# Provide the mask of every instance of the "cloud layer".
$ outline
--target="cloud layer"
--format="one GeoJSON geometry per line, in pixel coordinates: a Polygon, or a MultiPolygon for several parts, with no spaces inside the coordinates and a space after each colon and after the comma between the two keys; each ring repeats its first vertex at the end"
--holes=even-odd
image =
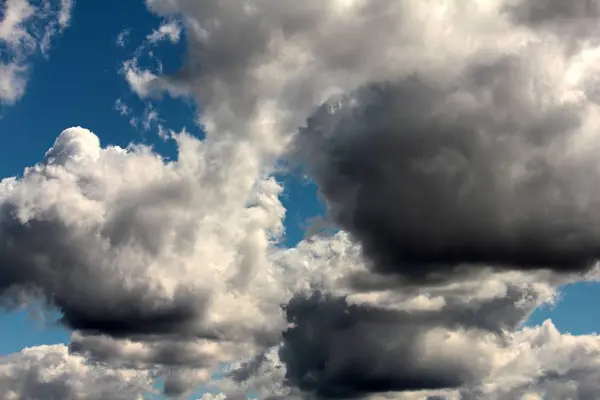
{"type": "Polygon", "coordinates": [[[0,183],[0,301],[9,308],[41,299],[62,313],[62,323],[74,331],[68,347],[30,349],[6,359],[1,377],[16,395],[50,382],[62,397],[110,396],[92,384],[88,394],[58,378],[40,378],[49,366],[33,378],[25,373],[32,357],[72,366],[60,376],[74,374],[76,381],[115,379],[129,398],[145,389],[146,379],[161,377],[166,396],[179,397],[201,383],[221,393],[217,398],[306,399],[350,398],[447,399],[515,399],[536,396],[551,399],[589,399],[599,392],[600,341],[595,335],[575,336],[558,332],[551,321],[527,329],[521,325],[538,306],[556,301],[560,285],[594,277],[598,254],[598,142],[594,129],[598,121],[596,66],[600,54],[595,45],[596,2],[517,1],[446,1],[339,0],[306,2],[147,0],[148,9],[172,21],[147,36],[149,42],[186,36],[186,66],[174,77],[140,69],[134,62],[143,45],[123,69],[133,91],[141,97],[161,93],[193,95],[201,107],[205,139],[173,133],[179,155],[168,161],[145,146],[102,146],[97,135],[81,127],[65,129],[39,163],[0,183]],[[300,166],[316,181],[338,233],[307,238],[292,248],[281,248],[285,213],[280,198],[284,189],[274,177],[281,162],[300,166]]]}

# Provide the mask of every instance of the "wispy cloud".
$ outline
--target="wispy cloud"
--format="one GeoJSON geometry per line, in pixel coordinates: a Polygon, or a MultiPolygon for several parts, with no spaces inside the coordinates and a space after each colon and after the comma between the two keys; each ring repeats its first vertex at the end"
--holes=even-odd
{"type": "Polygon", "coordinates": [[[0,102],[7,104],[12,104],[19,100],[25,93],[28,78],[28,74],[33,59],[38,52],[46,55],[51,46],[53,39],[67,28],[69,24],[74,3],[72,0],[61,0],[57,5],[55,1],[47,0],[33,4],[26,0],[7,0],[3,5],[2,19],[0,23],[0,45],[6,53],[0,62],[0,102]]]}

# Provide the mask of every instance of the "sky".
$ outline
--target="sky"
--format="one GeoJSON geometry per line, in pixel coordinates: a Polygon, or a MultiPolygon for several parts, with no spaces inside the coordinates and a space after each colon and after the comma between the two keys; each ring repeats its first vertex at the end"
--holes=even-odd
{"type": "Polygon", "coordinates": [[[595,129],[600,121],[598,1],[512,0],[476,0],[467,8],[460,0],[315,0],[297,1],[177,0],[0,0],[0,365],[0,400],[9,399],[447,399],[594,399],[600,391],[600,362],[598,261],[600,257],[600,137],[595,129]]]}

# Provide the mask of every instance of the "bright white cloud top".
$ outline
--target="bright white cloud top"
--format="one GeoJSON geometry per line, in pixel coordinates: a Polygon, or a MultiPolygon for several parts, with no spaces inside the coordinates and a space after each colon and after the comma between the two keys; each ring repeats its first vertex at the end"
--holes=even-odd
{"type": "Polygon", "coordinates": [[[262,399],[396,398],[401,399],[592,399],[600,392],[600,338],[560,333],[550,321],[529,329],[521,325],[539,305],[554,302],[559,285],[594,278],[600,251],[598,134],[600,115],[596,75],[600,52],[596,45],[600,3],[593,1],[508,0],[478,1],[309,0],[305,1],[147,0],[148,8],[170,21],[148,35],[137,54],[158,40],[177,42],[185,34],[188,62],[175,77],[139,69],[135,53],[123,68],[124,76],[139,97],[162,93],[193,95],[201,106],[206,138],[173,132],[179,154],[175,161],[165,160],[146,146],[103,147],[95,134],[79,126],[65,130],[39,163],[0,183],[0,293],[6,305],[19,305],[42,299],[62,312],[63,324],[74,331],[68,351],[63,346],[32,348],[0,360],[0,386],[10,387],[12,398],[34,396],[31,391],[51,385],[58,398],[132,398],[146,391],[152,378],[162,378],[166,396],[184,396],[200,384],[219,388],[218,398],[237,399],[255,395],[262,399]],[[280,160],[304,168],[318,185],[328,208],[328,217],[341,231],[305,239],[293,248],[281,248],[286,210],[279,199],[284,188],[274,177],[280,160]],[[24,373],[33,360],[40,360],[36,376],[24,373]]]}

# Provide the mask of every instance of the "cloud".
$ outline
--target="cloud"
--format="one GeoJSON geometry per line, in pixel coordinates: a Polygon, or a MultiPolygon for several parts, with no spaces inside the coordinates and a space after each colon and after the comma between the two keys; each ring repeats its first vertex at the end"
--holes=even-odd
{"type": "Polygon", "coordinates": [[[167,162],[143,146],[101,148],[98,136],[83,128],[69,128],[62,133],[40,163],[26,170],[21,178],[5,178],[0,184],[0,294],[6,304],[17,304],[25,299],[42,298],[62,312],[62,323],[81,334],[81,339],[75,339],[73,346],[79,352],[91,351],[101,360],[124,355],[124,362],[141,362],[163,364],[194,364],[193,356],[209,358],[212,363],[231,361],[257,347],[276,342],[282,320],[279,307],[285,293],[282,288],[270,284],[279,280],[280,271],[274,270],[265,255],[281,234],[284,211],[278,199],[281,188],[272,178],[262,179],[242,143],[206,143],[182,133],[176,136],[179,152],[178,160],[167,162]],[[141,353],[131,353],[118,347],[128,347],[132,341],[141,353]]]}
{"type": "Polygon", "coordinates": [[[320,398],[353,398],[375,392],[400,391],[457,387],[475,378],[476,373],[483,373],[486,366],[479,362],[482,355],[466,341],[458,341],[451,336],[434,335],[428,322],[419,319],[419,315],[383,311],[362,306],[348,306],[344,300],[315,294],[307,298],[295,298],[286,307],[288,320],[293,326],[283,334],[284,344],[281,350],[281,359],[286,365],[286,378],[292,383],[320,398]],[[427,333],[438,337],[429,339],[427,333]],[[469,356],[465,357],[467,347],[469,356]]]}
{"type": "Polygon", "coordinates": [[[553,400],[572,398],[577,399],[591,399],[599,392],[598,378],[600,371],[599,357],[600,339],[595,335],[587,335],[573,336],[569,334],[561,334],[550,321],[545,321],[540,327],[526,328],[514,334],[511,340],[511,345],[497,354],[498,360],[493,375],[477,389],[462,391],[463,398],[484,398],[505,399],[524,398],[528,395],[532,398],[541,398],[553,400]]]}
{"type": "MultiPolygon", "coordinates": [[[[171,45],[179,42],[182,34],[182,27],[178,20],[169,19],[161,23],[161,25],[151,33],[147,35],[144,41],[133,51],[133,55],[123,62],[119,72],[124,78],[129,86],[130,90],[143,100],[148,100],[160,96],[163,92],[167,92],[171,97],[185,97],[189,95],[188,88],[184,85],[180,85],[167,79],[162,76],[162,61],[158,59],[154,53],[154,48],[164,41],[168,41],[171,45]],[[146,58],[155,66],[147,65],[141,66],[142,62],[146,58]]],[[[127,29],[120,32],[117,38],[117,46],[121,47],[125,47],[129,39],[130,31],[131,30],[127,29]]]]}
{"type": "Polygon", "coordinates": [[[545,106],[524,102],[519,93],[523,62],[503,59],[490,65],[477,66],[460,82],[441,89],[414,77],[395,84],[373,86],[343,100],[338,110],[331,112],[328,106],[310,122],[300,137],[311,157],[312,171],[328,203],[332,218],[364,245],[364,250],[380,272],[398,272],[409,281],[455,274],[463,265],[492,265],[502,268],[547,268],[567,272],[592,268],[599,256],[595,209],[598,202],[593,172],[599,167],[591,153],[597,145],[588,129],[594,125],[596,106],[584,100],[569,102],[544,96],[545,106]]]}
{"type": "Polygon", "coordinates": [[[48,21],[45,26],[45,31],[40,43],[41,52],[46,55],[50,48],[54,37],[63,33],[65,29],[69,27],[73,10],[75,4],[74,0],[61,0],[57,9],[50,1],[45,1],[43,10],[44,16],[48,21]]]}
{"type": "Polygon", "coordinates": [[[598,33],[597,28],[593,28],[593,20],[600,15],[600,4],[597,0],[587,1],[580,0],[566,3],[555,0],[534,0],[532,1],[519,1],[513,4],[508,4],[507,9],[511,16],[516,22],[525,24],[534,28],[546,28],[562,30],[564,28],[575,28],[573,29],[567,29],[567,33],[585,36],[589,36],[598,33]]]}
{"type": "Polygon", "coordinates": [[[28,347],[19,353],[0,357],[0,385],[2,389],[2,399],[32,399],[42,398],[51,400],[74,399],[121,399],[126,400],[141,399],[141,395],[152,391],[152,379],[146,372],[122,369],[89,363],[82,357],[69,354],[67,348],[63,345],[28,347]]]}
{"type": "MultiPolygon", "coordinates": [[[[585,397],[595,393],[598,374],[597,337],[560,334],[550,322],[532,329],[521,326],[536,307],[556,300],[559,285],[583,279],[597,258],[596,190],[597,117],[595,67],[599,52],[585,39],[594,33],[577,29],[569,7],[544,14],[520,1],[463,2],[362,0],[250,2],[231,1],[147,0],[148,8],[166,18],[180,18],[187,45],[186,66],[174,76],[163,76],[160,59],[152,72],[140,66],[139,58],[153,45],[153,32],[124,65],[123,74],[138,96],[193,94],[202,109],[203,141],[184,133],[174,134],[179,156],[167,161],[145,146],[103,147],[95,134],[80,127],[65,130],[39,163],[0,183],[0,295],[4,305],[42,299],[62,313],[62,323],[74,331],[68,350],[92,363],[163,377],[166,395],[179,396],[201,382],[223,392],[218,398],[240,399],[252,394],[265,399],[398,398],[514,399],[524,395],[585,397]],[[273,177],[279,162],[299,162],[317,182],[339,233],[310,237],[291,249],[280,248],[285,211],[279,199],[283,189],[273,177]]],[[[165,29],[155,37],[172,38],[165,29]]],[[[538,3],[551,10],[554,2],[538,3]]]]}
{"type": "Polygon", "coordinates": [[[0,46],[5,54],[0,63],[0,102],[6,104],[13,104],[25,94],[29,69],[35,55],[39,52],[45,55],[50,48],[54,37],[61,33],[68,27],[74,3],[72,0],[63,0],[59,1],[47,0],[35,5],[26,0],[7,0],[2,7],[2,18],[0,22],[0,46]]]}
{"type": "MultiPolygon", "coordinates": [[[[403,287],[367,268],[361,247],[345,232],[309,239],[288,250],[275,247],[284,211],[277,197],[281,188],[270,178],[263,178],[244,142],[210,139],[200,141],[184,134],[175,135],[180,155],[175,161],[165,161],[145,147],[102,147],[96,135],[82,128],[69,128],[62,133],[40,163],[26,170],[21,178],[6,178],[0,186],[0,245],[2,305],[42,298],[63,312],[62,322],[74,330],[68,349],[70,355],[90,366],[105,368],[107,375],[125,370],[149,378],[162,377],[165,394],[178,397],[201,383],[220,388],[227,398],[245,398],[247,393],[260,393],[260,398],[359,397],[392,390],[408,397],[412,393],[463,393],[475,399],[507,394],[507,399],[523,390],[571,390],[570,375],[582,382],[581,391],[594,382],[596,354],[582,351],[581,362],[587,369],[563,367],[557,375],[545,372],[558,369],[571,352],[569,335],[554,334],[550,322],[543,326],[548,336],[519,328],[521,322],[541,303],[554,301],[556,287],[568,278],[546,272],[482,270],[481,274],[430,286],[403,287]],[[223,379],[211,378],[222,363],[234,363],[223,379]],[[557,342],[550,356],[540,337],[557,342]]],[[[587,349],[596,344],[594,337],[576,337],[575,342],[587,349]]],[[[27,372],[29,363],[12,355],[14,367],[27,372]]],[[[21,374],[10,385],[33,388],[21,374]]],[[[104,387],[101,379],[94,390],[104,387]]]]}
{"type": "MultiPolygon", "coordinates": [[[[361,1],[281,2],[275,7],[260,2],[245,8],[231,2],[152,1],[147,2],[151,9],[166,16],[183,15],[188,37],[188,63],[181,73],[160,81],[188,85],[202,106],[207,134],[248,136],[267,153],[280,155],[292,133],[309,118],[309,124],[297,141],[300,162],[306,163],[327,201],[332,219],[361,243],[378,270],[401,272],[409,280],[433,279],[437,275],[458,273],[456,267],[472,263],[514,268],[554,268],[558,270],[587,270],[598,258],[593,220],[595,183],[587,171],[595,169],[593,132],[598,112],[594,96],[595,61],[600,54],[595,47],[584,42],[571,53],[569,41],[534,24],[521,23],[519,19],[528,2],[494,0],[467,8],[456,1],[444,1],[432,14],[430,2],[361,1]],[[331,97],[320,113],[314,114],[315,108],[331,97]]],[[[576,5],[552,10],[563,23],[573,26],[580,13],[576,5]]],[[[554,9],[554,3],[542,2],[531,12],[539,15],[554,9]]]]}
{"type": "Polygon", "coordinates": [[[61,5],[59,13],[59,17],[58,19],[60,27],[63,29],[69,26],[72,13],[72,10],[74,6],[74,0],[61,0],[61,5]]]}
{"type": "Polygon", "coordinates": [[[124,62],[122,71],[127,82],[131,90],[141,98],[149,97],[153,90],[155,92],[154,86],[158,85],[158,78],[155,74],[148,70],[145,70],[140,68],[136,59],[132,59],[124,62]]]}
{"type": "Polygon", "coordinates": [[[174,21],[169,21],[164,23],[157,29],[147,36],[146,40],[150,43],[156,43],[162,40],[169,40],[172,44],[176,43],[180,40],[181,32],[181,27],[178,22],[174,21]]]}
{"type": "Polygon", "coordinates": [[[117,38],[116,43],[118,47],[123,47],[123,48],[127,45],[131,31],[130,29],[125,29],[118,34],[117,38]]]}
{"type": "MultiPolygon", "coordinates": [[[[361,260],[362,256],[347,234],[340,233],[329,239],[321,238],[311,242],[303,242],[295,249],[288,250],[278,259],[291,281],[302,279],[306,289],[299,287],[294,291],[298,293],[285,307],[289,328],[283,334],[283,343],[279,351],[280,362],[285,366],[285,382],[294,387],[300,387],[309,398],[356,398],[378,392],[407,391],[478,386],[480,382],[495,374],[495,356],[500,358],[512,341],[511,336],[540,304],[555,301],[555,287],[561,282],[555,275],[526,272],[488,272],[459,281],[429,287],[407,288],[400,285],[356,285],[356,277],[372,282],[364,277],[371,274],[361,260]],[[305,274],[301,279],[293,273],[305,274]]],[[[265,377],[262,370],[256,376],[265,377]]]]}
{"type": "MultiPolygon", "coordinates": [[[[411,74],[370,84],[330,101],[311,117],[297,138],[297,149],[327,201],[331,218],[364,246],[364,250],[379,272],[401,274],[408,282],[453,276],[466,266],[492,265],[496,267],[516,269],[549,268],[562,272],[583,271],[593,268],[599,257],[597,220],[595,210],[599,200],[593,172],[599,169],[593,154],[599,143],[594,136],[599,110],[593,95],[595,68],[591,60],[599,56],[595,49],[584,45],[578,54],[565,55],[564,44],[553,36],[514,27],[508,37],[522,37],[524,42],[510,50],[494,48],[486,39],[471,52],[454,61],[449,71],[442,75],[434,75],[419,67],[411,74]]],[[[450,48],[461,32],[453,33],[447,38],[440,37],[440,46],[450,48]]],[[[496,36],[496,32],[478,25],[472,34],[496,36]]],[[[453,13],[443,13],[449,24],[457,24],[453,13]]],[[[498,14],[496,24],[502,26],[510,21],[498,14]]],[[[414,52],[418,60],[428,48],[414,52]]]]}
{"type": "Polygon", "coordinates": [[[396,313],[383,313],[376,308],[348,306],[343,299],[333,299],[318,295],[295,304],[291,313],[293,325],[284,335],[284,343],[279,352],[281,360],[265,361],[255,375],[249,378],[237,373],[234,378],[246,377],[246,388],[263,387],[264,398],[301,398],[438,399],[486,399],[505,400],[521,398],[578,399],[593,398],[598,390],[599,357],[598,353],[599,339],[594,335],[574,336],[560,333],[549,320],[537,327],[520,329],[514,332],[507,331],[501,336],[475,329],[448,329],[441,326],[428,327],[419,322],[419,313],[413,320],[407,319],[405,325],[396,313]],[[290,391],[274,386],[273,382],[285,382],[293,387],[290,391]],[[280,362],[284,363],[284,373],[275,366],[280,362]],[[293,388],[300,386],[302,393],[296,393],[293,388]]]}
{"type": "Polygon", "coordinates": [[[363,262],[361,252],[344,232],[331,237],[301,242],[297,247],[278,254],[275,261],[285,272],[284,284],[297,294],[285,305],[288,327],[279,346],[235,366],[227,379],[215,382],[231,399],[244,393],[260,393],[259,398],[319,398],[422,399],[427,396],[452,399],[512,399],[528,393],[553,393],[564,390],[575,398],[578,385],[595,381],[597,355],[592,350],[574,358],[587,366],[582,372],[573,360],[569,342],[590,350],[599,344],[597,336],[574,336],[559,333],[549,320],[540,327],[522,328],[522,324],[538,306],[554,302],[557,296],[556,287],[566,282],[564,277],[548,272],[515,271],[497,272],[490,270],[455,281],[428,286],[406,287],[393,282],[383,286],[363,262]],[[577,374],[577,384],[569,383],[569,374],[577,374]],[[563,365],[560,374],[546,373],[563,365]]]}

